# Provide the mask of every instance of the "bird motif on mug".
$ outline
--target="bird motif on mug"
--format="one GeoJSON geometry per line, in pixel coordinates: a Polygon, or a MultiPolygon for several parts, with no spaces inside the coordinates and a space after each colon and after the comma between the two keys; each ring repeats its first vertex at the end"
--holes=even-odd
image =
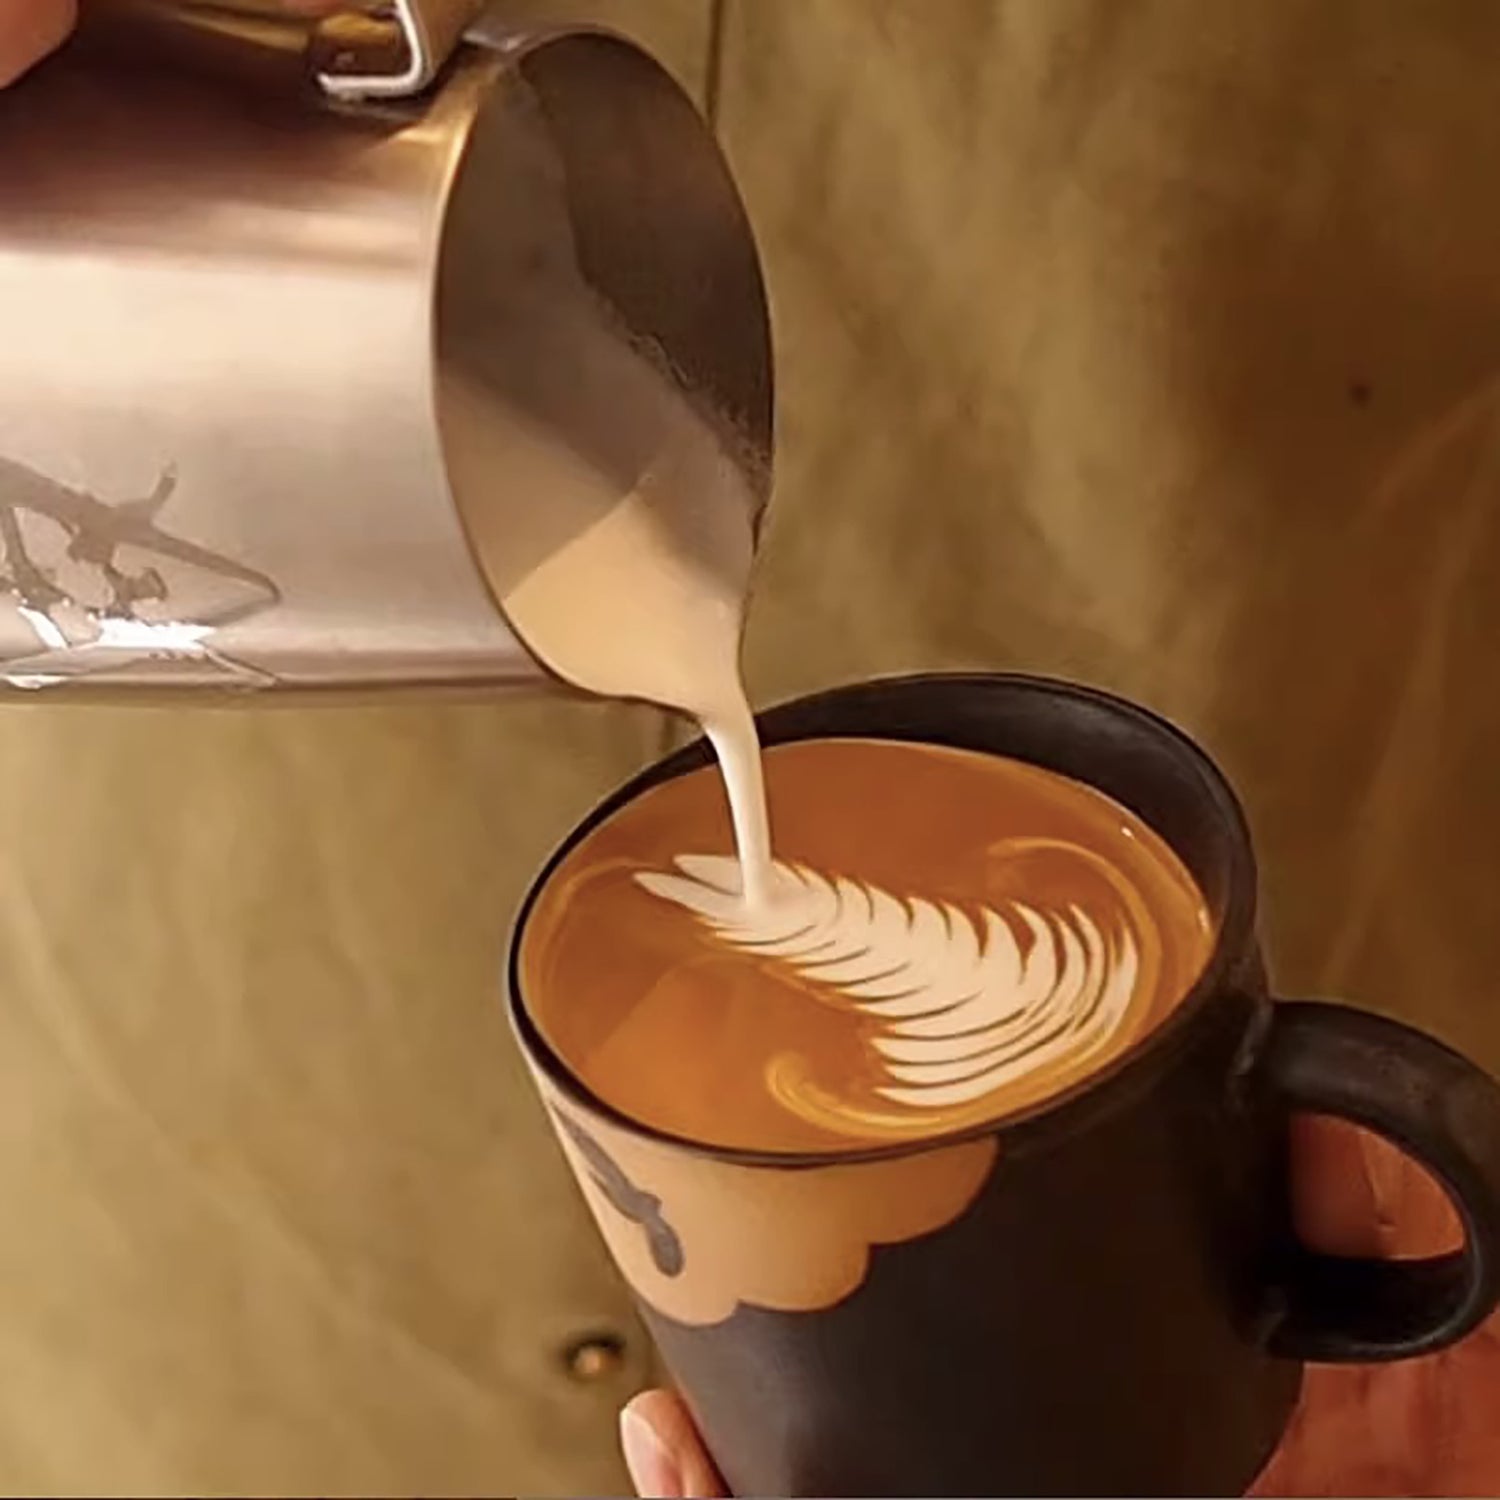
{"type": "Polygon", "coordinates": [[[680,1275],[686,1265],[681,1239],[663,1215],[661,1199],[635,1185],[598,1142],[571,1117],[555,1109],[553,1113],[564,1132],[583,1158],[591,1178],[612,1207],[629,1221],[640,1226],[644,1232],[653,1263],[662,1275],[672,1278],[680,1275]]]}

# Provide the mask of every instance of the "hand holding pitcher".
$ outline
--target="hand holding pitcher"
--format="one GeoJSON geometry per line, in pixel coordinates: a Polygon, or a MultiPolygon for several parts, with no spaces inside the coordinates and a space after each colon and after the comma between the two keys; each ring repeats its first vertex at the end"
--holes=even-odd
{"type": "Polygon", "coordinates": [[[76,14],[76,0],[0,0],[0,88],[9,84],[63,42],[71,30],[76,14]]]}

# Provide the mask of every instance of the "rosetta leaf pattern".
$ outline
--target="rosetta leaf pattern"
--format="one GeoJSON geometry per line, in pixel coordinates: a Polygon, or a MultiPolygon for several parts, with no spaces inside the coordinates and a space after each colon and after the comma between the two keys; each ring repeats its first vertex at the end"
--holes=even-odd
{"type": "Polygon", "coordinates": [[[727,856],[682,855],[671,872],[640,872],[635,879],[652,895],[686,909],[731,950],[782,968],[814,992],[847,1002],[876,1023],[871,1044],[879,1063],[878,1094],[893,1104],[921,1110],[946,1109],[973,1103],[1034,1069],[1083,1061],[1107,1045],[1128,1016],[1141,965],[1134,936],[1125,923],[1106,927],[1076,904],[1049,912],[1021,902],[966,911],[951,903],[895,895],[863,882],[783,861],[775,864],[771,900],[751,905],[741,898],[737,861],[727,856]]]}

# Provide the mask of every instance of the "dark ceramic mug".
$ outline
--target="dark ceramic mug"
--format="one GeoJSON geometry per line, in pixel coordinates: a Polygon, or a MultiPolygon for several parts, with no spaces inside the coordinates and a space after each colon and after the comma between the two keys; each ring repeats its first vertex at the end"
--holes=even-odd
{"type": "MultiPolygon", "coordinates": [[[[1222,775],[1187,738],[1143,709],[1086,688],[1017,676],[928,676],[851,686],[775,709],[761,720],[766,742],[850,736],[916,741],[1017,757],[1093,785],[1136,812],[1177,850],[1206,896],[1219,932],[1211,962],[1185,1002],[1125,1056],[1078,1086],[1000,1122],[843,1156],[761,1153],[707,1147],[635,1124],[588,1094],[536,1030],[511,968],[511,1015],[572,1169],[727,1482],[736,1493],[768,1495],[1242,1493],[1279,1442],[1298,1395],[1303,1361],[1388,1361],[1442,1348],[1472,1329],[1500,1300],[1500,1087],[1434,1038],[1363,1011],[1269,998],[1255,935],[1256,870],[1243,814],[1222,775]],[[1466,1233],[1463,1250],[1430,1259],[1387,1262],[1329,1257],[1300,1246],[1289,1223],[1287,1120],[1302,1109],[1342,1117],[1385,1135],[1430,1170],[1451,1196],[1466,1233]]],[[[581,836],[646,788],[709,762],[701,743],[676,754],[608,799],[572,836],[536,884],[581,836]]]]}

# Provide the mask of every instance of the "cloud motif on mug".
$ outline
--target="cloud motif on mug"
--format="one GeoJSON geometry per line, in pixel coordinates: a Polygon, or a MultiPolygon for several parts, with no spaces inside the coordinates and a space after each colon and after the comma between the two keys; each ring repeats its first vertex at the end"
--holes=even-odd
{"type": "Polygon", "coordinates": [[[967,1210],[988,1180],[1000,1151],[995,1135],[873,1162],[813,1166],[748,1166],[641,1137],[566,1102],[546,1079],[541,1079],[560,1141],[614,1260],[636,1294],[654,1311],[684,1324],[702,1326],[723,1322],[743,1304],[781,1311],[818,1311],[840,1302],[863,1284],[874,1247],[909,1241],[952,1224],[967,1210]],[[661,1260],[663,1227],[669,1232],[681,1255],[661,1260]]]}

